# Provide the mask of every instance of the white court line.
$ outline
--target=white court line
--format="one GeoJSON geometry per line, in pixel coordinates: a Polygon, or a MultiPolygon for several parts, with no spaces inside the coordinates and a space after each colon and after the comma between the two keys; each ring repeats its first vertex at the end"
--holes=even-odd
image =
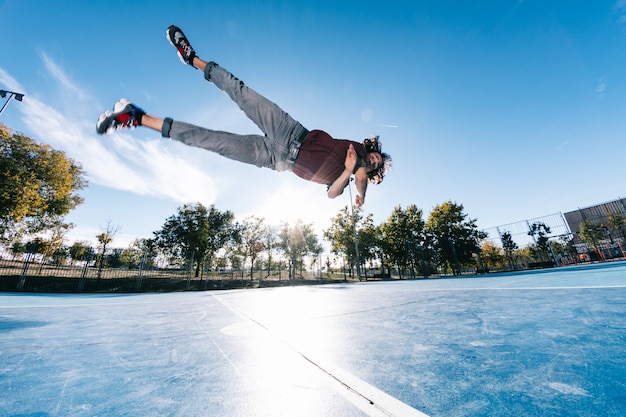
{"type": "Polygon", "coordinates": [[[526,287],[469,287],[425,288],[416,289],[415,292],[440,291],[477,291],[498,290],[502,291],[511,290],[558,290],[581,289],[609,289],[626,288],[626,285],[607,285],[605,286],[548,286],[526,287]]]}
{"type": "Polygon", "coordinates": [[[371,417],[430,417],[409,405],[360,379],[354,375],[336,366],[331,367],[322,365],[275,334],[267,327],[246,314],[235,306],[218,295],[210,295],[237,315],[261,328],[275,339],[294,351],[324,375],[332,388],[359,409],[371,417]]]}

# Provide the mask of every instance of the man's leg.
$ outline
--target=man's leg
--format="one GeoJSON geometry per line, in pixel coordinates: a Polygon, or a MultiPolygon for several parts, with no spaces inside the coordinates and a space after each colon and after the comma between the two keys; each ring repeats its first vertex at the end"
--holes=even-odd
{"type": "Polygon", "coordinates": [[[140,121],[140,125],[144,126],[156,131],[161,132],[162,132],[163,125],[164,119],[153,116],[148,114],[144,114],[141,119],[140,121]]]}
{"type": "MultiPolygon", "coordinates": [[[[169,137],[190,146],[199,147],[219,154],[230,159],[259,167],[282,170],[276,166],[276,160],[270,145],[268,145],[268,138],[260,135],[242,135],[221,131],[212,130],[166,118],[161,123],[162,137],[169,137]]],[[[158,121],[154,126],[158,126],[158,121]]]]}
{"type": "Polygon", "coordinates": [[[297,139],[304,129],[300,123],[295,120],[287,113],[274,103],[247,86],[240,80],[231,73],[212,61],[205,65],[204,74],[206,80],[211,82],[230,97],[246,115],[246,116],[256,124],[264,134],[272,138],[277,142],[286,144],[293,139],[297,139]]]}
{"type": "Polygon", "coordinates": [[[176,49],[178,55],[182,62],[203,71],[205,78],[227,94],[239,107],[261,130],[269,138],[268,145],[276,154],[279,161],[286,155],[290,154],[290,147],[297,146],[307,133],[306,129],[275,104],[247,86],[232,74],[215,63],[205,61],[199,57],[180,28],[171,25],[166,32],[167,38],[176,49]]]}
{"type": "Polygon", "coordinates": [[[142,109],[122,98],[114,106],[113,111],[107,110],[100,116],[96,125],[97,132],[101,134],[110,134],[117,130],[134,128],[140,126],[144,126],[161,133],[163,137],[169,137],[191,146],[200,147],[219,154],[230,159],[257,166],[276,169],[276,161],[267,143],[268,138],[258,135],[237,135],[231,133],[211,130],[185,123],[174,121],[170,118],[160,118],[145,113],[142,109]]]}

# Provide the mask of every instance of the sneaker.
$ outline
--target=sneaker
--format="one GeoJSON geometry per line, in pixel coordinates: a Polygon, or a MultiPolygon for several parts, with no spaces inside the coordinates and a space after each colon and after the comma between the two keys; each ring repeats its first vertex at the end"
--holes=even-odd
{"type": "Polygon", "coordinates": [[[166,32],[166,36],[169,42],[177,49],[177,53],[181,61],[185,64],[193,66],[193,59],[196,55],[195,51],[181,29],[174,25],[171,25],[166,32]]]}
{"type": "Polygon", "coordinates": [[[99,117],[96,127],[97,132],[100,134],[108,134],[112,133],[116,130],[121,129],[133,128],[140,125],[141,119],[145,112],[131,103],[127,99],[123,98],[114,104],[113,111],[107,110],[99,117]]]}

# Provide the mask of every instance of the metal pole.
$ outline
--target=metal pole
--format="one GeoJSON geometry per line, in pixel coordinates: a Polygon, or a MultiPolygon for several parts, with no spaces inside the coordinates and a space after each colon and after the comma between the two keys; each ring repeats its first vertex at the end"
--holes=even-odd
{"type": "Polygon", "coordinates": [[[4,90],[0,90],[0,96],[1,98],[5,98],[7,94],[9,95],[8,100],[7,98],[5,102],[0,110],[0,115],[2,114],[9,102],[14,96],[17,101],[22,101],[24,97],[24,94],[11,91],[4,90]]]}
{"type": "Polygon", "coordinates": [[[350,182],[354,179],[351,177],[348,184],[350,200],[350,205],[352,217],[353,229],[355,247],[356,259],[357,276],[359,281],[361,281],[361,277],[360,258],[359,254],[358,241],[356,227],[356,223],[354,215],[353,203],[350,182]]]}
{"type": "Polygon", "coordinates": [[[13,97],[13,93],[12,92],[9,96],[9,97],[5,102],[0,110],[0,115],[2,114],[5,108],[9,102],[12,98],[13,97]]]}

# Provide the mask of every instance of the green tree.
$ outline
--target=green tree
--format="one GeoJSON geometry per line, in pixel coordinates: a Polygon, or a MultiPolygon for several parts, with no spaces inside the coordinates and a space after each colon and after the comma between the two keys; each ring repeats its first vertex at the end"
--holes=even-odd
{"type": "Polygon", "coordinates": [[[250,258],[251,263],[250,272],[250,278],[252,281],[255,263],[259,256],[266,249],[267,229],[264,223],[264,219],[254,216],[250,216],[244,220],[240,225],[239,223],[241,240],[240,243],[240,251],[244,258],[243,263],[245,266],[246,259],[250,258]]]}
{"type": "Polygon", "coordinates": [[[157,254],[155,244],[153,239],[141,238],[143,239],[136,239],[125,249],[120,253],[121,262],[130,269],[136,268],[145,269],[154,267],[157,254]]]}
{"type": "Polygon", "coordinates": [[[53,263],[58,266],[61,266],[66,264],[69,254],[68,249],[65,247],[62,246],[54,248],[50,254],[53,263]]]}
{"type": "Polygon", "coordinates": [[[401,278],[403,269],[410,269],[412,277],[415,277],[415,267],[418,262],[424,276],[428,275],[428,268],[425,261],[424,253],[424,249],[426,241],[425,232],[425,224],[422,210],[418,208],[414,205],[410,205],[405,209],[398,205],[394,209],[389,218],[383,223],[380,226],[384,259],[389,263],[388,268],[393,264],[397,267],[401,278]]]}
{"type": "Polygon", "coordinates": [[[206,264],[210,265],[210,261],[214,259],[216,252],[233,239],[238,239],[238,233],[233,224],[234,214],[229,211],[221,212],[212,205],[208,208],[200,203],[186,204],[178,209],[177,213],[167,219],[161,230],[154,232],[156,246],[167,254],[195,265],[195,276],[199,277],[202,265],[208,260],[206,264]]]}
{"type": "Polygon", "coordinates": [[[105,266],[108,245],[112,243],[115,237],[120,230],[120,226],[114,225],[110,219],[106,221],[106,225],[104,229],[101,233],[96,236],[99,244],[99,252],[97,256],[98,274],[97,276],[98,280],[101,278],[102,271],[105,266]]]}
{"type": "Polygon", "coordinates": [[[39,270],[40,274],[43,269],[44,263],[52,261],[55,265],[62,265],[65,263],[69,253],[63,246],[64,237],[66,230],[69,226],[63,222],[57,223],[55,227],[51,229],[46,237],[38,236],[34,237],[30,242],[25,245],[21,245],[20,243],[14,243],[13,248],[14,253],[23,250],[28,253],[42,255],[39,270]]]}
{"type": "Polygon", "coordinates": [[[511,268],[511,269],[516,270],[515,257],[515,253],[519,248],[516,242],[515,243],[510,232],[506,231],[501,234],[501,238],[503,250],[511,268]]]}
{"type": "Polygon", "coordinates": [[[569,233],[568,235],[561,235],[558,240],[550,241],[551,250],[554,255],[559,257],[563,262],[569,262],[568,256],[576,257],[577,253],[576,247],[574,245],[574,241],[569,233]]]}
{"type": "Polygon", "coordinates": [[[548,236],[551,232],[551,229],[545,223],[541,222],[537,222],[530,225],[528,235],[532,237],[535,242],[536,247],[530,246],[531,252],[535,252],[538,256],[541,261],[545,261],[550,259],[555,262],[554,258],[551,253],[551,249],[548,236]]]}
{"type": "Polygon", "coordinates": [[[463,212],[463,205],[448,201],[433,208],[426,222],[425,228],[432,241],[433,248],[439,265],[451,269],[455,275],[460,274],[460,266],[465,265],[472,265],[474,261],[473,254],[479,254],[479,242],[488,236],[485,232],[478,230],[475,219],[469,219],[467,214],[463,212]]]}
{"type": "Polygon", "coordinates": [[[335,217],[331,218],[331,226],[323,232],[323,236],[331,245],[331,252],[337,255],[344,255],[348,262],[351,277],[353,274],[353,269],[356,264],[355,229],[359,228],[363,218],[362,212],[360,208],[354,209],[354,216],[351,214],[348,206],[344,206],[335,217]]]}
{"type": "Polygon", "coordinates": [[[481,246],[481,250],[486,268],[497,267],[501,266],[504,262],[506,258],[504,250],[491,241],[484,241],[481,246]]]}
{"type": "Polygon", "coordinates": [[[111,253],[106,254],[105,259],[106,257],[106,265],[110,268],[120,268],[124,265],[124,261],[122,257],[124,250],[125,249],[115,248],[109,252],[111,253]]]}
{"type": "Polygon", "coordinates": [[[622,241],[626,241],[626,216],[617,213],[613,213],[608,215],[608,222],[609,228],[615,232],[617,232],[617,237],[621,237],[622,241]]]}
{"type": "MultiPolygon", "coordinates": [[[[25,247],[26,247],[27,256],[26,261],[27,265],[31,261],[35,259],[34,255],[41,254],[43,257],[47,250],[47,242],[43,238],[39,237],[35,237],[34,239],[26,243],[25,247]]],[[[39,274],[41,275],[42,270],[43,266],[43,261],[39,265],[39,274]]]]}
{"type": "Polygon", "coordinates": [[[602,225],[598,225],[588,220],[586,220],[580,223],[579,232],[579,239],[597,251],[598,244],[603,238],[605,234],[604,230],[602,225]]]}
{"type": "Polygon", "coordinates": [[[60,221],[56,221],[51,227],[48,234],[47,243],[47,248],[46,257],[52,258],[53,262],[58,265],[64,264],[69,253],[64,247],[65,236],[68,229],[72,227],[72,225],[60,221]]]}
{"type": "Polygon", "coordinates": [[[120,255],[120,262],[129,269],[133,269],[136,268],[140,265],[142,256],[142,252],[138,245],[138,240],[136,239],[126,248],[121,251],[120,255]]]}
{"type": "Polygon", "coordinates": [[[302,276],[303,260],[304,257],[310,255],[317,256],[322,252],[322,248],[314,232],[311,224],[304,224],[299,219],[296,224],[292,226],[284,222],[279,233],[279,247],[290,261],[290,279],[295,279],[297,269],[300,269],[302,276]]]}
{"type": "Polygon", "coordinates": [[[72,263],[91,260],[92,253],[92,249],[88,242],[82,241],[77,241],[72,244],[69,249],[69,255],[72,260],[72,263]]]}
{"type": "Polygon", "coordinates": [[[41,145],[34,140],[21,134],[14,133],[4,125],[0,124],[0,237],[4,242],[15,239],[24,234],[35,234],[56,227],[61,221],[63,217],[83,201],[77,192],[88,185],[81,166],[66,156],[63,152],[55,150],[47,145],[41,145]]]}
{"type": "Polygon", "coordinates": [[[27,245],[22,242],[18,241],[14,242],[13,242],[10,249],[13,255],[13,260],[17,259],[18,256],[22,257],[29,252],[28,251],[27,245]]]}
{"type": "Polygon", "coordinates": [[[278,245],[277,241],[278,238],[275,229],[271,226],[266,226],[264,233],[264,245],[267,251],[268,256],[266,265],[267,269],[267,274],[266,278],[271,276],[273,268],[279,270],[279,279],[280,277],[280,270],[282,265],[280,259],[273,259],[273,254],[276,249],[278,245]]]}
{"type": "Polygon", "coordinates": [[[361,220],[357,233],[359,252],[359,258],[362,267],[369,263],[370,264],[377,259],[381,260],[381,266],[382,264],[382,253],[380,228],[375,225],[373,218],[373,214],[370,213],[361,220]]]}

